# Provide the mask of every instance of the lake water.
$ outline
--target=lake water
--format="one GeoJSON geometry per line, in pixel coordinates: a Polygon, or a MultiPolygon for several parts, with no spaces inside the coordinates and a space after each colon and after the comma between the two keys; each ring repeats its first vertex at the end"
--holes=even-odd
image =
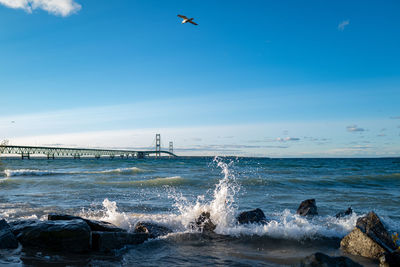
{"type": "MultiPolygon", "coordinates": [[[[21,265],[42,265],[51,264],[83,266],[87,265],[100,266],[141,265],[145,266],[188,265],[274,266],[295,264],[303,257],[318,251],[334,255],[343,255],[338,246],[340,240],[354,228],[357,218],[374,209],[390,230],[400,232],[400,158],[370,159],[294,159],[180,157],[156,159],[33,159],[29,160],[11,159],[0,159],[0,217],[10,221],[25,219],[46,219],[48,213],[57,212],[104,220],[132,231],[137,221],[150,221],[165,225],[174,230],[173,234],[120,250],[111,255],[72,255],[24,250],[0,251],[0,264],[21,265]],[[239,212],[260,207],[271,222],[266,225],[237,225],[235,219],[239,212]],[[210,211],[213,222],[217,224],[216,235],[202,235],[195,232],[189,226],[203,211],[210,211]],[[296,215],[296,210],[302,200],[316,198],[319,215],[311,219],[296,215]],[[355,212],[350,216],[340,219],[335,219],[335,214],[351,206],[355,212]]],[[[351,257],[363,264],[374,266],[372,262],[366,259],[351,257]]]]}

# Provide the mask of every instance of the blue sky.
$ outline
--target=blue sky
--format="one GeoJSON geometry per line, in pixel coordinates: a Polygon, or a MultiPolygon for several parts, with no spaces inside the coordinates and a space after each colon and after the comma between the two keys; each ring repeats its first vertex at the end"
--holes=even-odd
{"type": "Polygon", "coordinates": [[[396,1],[171,1],[93,0],[0,0],[0,139],[9,139],[12,144],[59,145],[94,147],[147,147],[152,145],[155,133],[161,133],[164,145],[174,140],[176,152],[183,155],[234,155],[288,157],[347,157],[400,156],[400,18],[400,3],[396,1]],[[194,17],[199,26],[182,24],[177,14],[194,17]]]}

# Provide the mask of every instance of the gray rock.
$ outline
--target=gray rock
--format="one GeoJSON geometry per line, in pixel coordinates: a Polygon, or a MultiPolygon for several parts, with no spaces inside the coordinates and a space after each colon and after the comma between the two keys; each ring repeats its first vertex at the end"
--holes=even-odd
{"type": "Polygon", "coordinates": [[[210,213],[208,212],[202,212],[200,216],[197,218],[195,222],[191,224],[193,230],[194,229],[195,229],[201,232],[209,233],[214,232],[214,231],[216,228],[216,226],[212,221],[210,217],[210,213]]]}
{"type": "Polygon", "coordinates": [[[301,215],[302,216],[309,216],[318,215],[316,203],[315,199],[308,199],[302,202],[301,203],[297,210],[297,214],[301,215]]]}
{"type": "Polygon", "coordinates": [[[67,221],[25,221],[18,224],[14,225],[13,230],[14,234],[17,233],[17,240],[25,247],[34,247],[57,251],[80,252],[87,252],[90,248],[90,229],[86,222],[82,220],[69,220],[67,221]]]}
{"type": "Polygon", "coordinates": [[[113,250],[122,248],[127,245],[136,245],[141,244],[146,241],[149,237],[149,235],[144,233],[137,233],[115,232],[92,232],[92,248],[94,251],[105,252],[109,252],[113,250]]]}
{"type": "Polygon", "coordinates": [[[336,218],[341,218],[351,215],[353,212],[352,208],[350,206],[346,211],[342,211],[340,212],[335,215],[336,218]]]}
{"type": "Polygon", "coordinates": [[[54,221],[59,220],[71,220],[80,219],[86,222],[89,226],[92,232],[93,231],[114,232],[125,232],[127,231],[114,225],[108,222],[103,221],[91,220],[82,218],[78,216],[67,215],[61,214],[56,214],[52,213],[54,214],[48,214],[48,220],[54,221]]]}
{"type": "Polygon", "coordinates": [[[135,227],[134,232],[137,233],[144,233],[149,235],[149,238],[156,238],[160,236],[164,236],[168,234],[173,232],[172,230],[167,227],[160,225],[148,222],[138,222],[135,227]]]}
{"type": "Polygon", "coordinates": [[[303,267],[361,267],[363,266],[353,261],[347,257],[342,256],[340,257],[331,257],[325,254],[318,252],[316,253],[311,255],[302,260],[298,266],[303,267]]]}
{"type": "Polygon", "coordinates": [[[239,224],[257,223],[261,223],[263,224],[268,223],[267,219],[266,219],[265,215],[261,209],[258,208],[250,211],[248,211],[242,212],[238,215],[237,220],[239,224]]]}
{"type": "Polygon", "coordinates": [[[355,255],[358,255],[374,259],[378,259],[386,253],[393,253],[396,248],[387,231],[378,216],[373,212],[369,212],[366,216],[362,217],[357,220],[356,226],[351,233],[350,233],[341,240],[341,249],[348,253],[355,255]]]}
{"type": "Polygon", "coordinates": [[[0,249],[14,249],[18,247],[18,242],[16,238],[12,232],[11,231],[10,227],[7,222],[3,219],[4,220],[0,220],[0,249]]]}

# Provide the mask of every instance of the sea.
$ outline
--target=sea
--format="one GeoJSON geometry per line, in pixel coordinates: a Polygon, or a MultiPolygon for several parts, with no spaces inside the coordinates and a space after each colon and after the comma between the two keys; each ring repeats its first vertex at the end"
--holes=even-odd
{"type": "Polygon", "coordinates": [[[25,219],[46,220],[49,213],[61,213],[110,222],[131,232],[139,221],[152,222],[169,227],[173,233],[133,246],[128,246],[108,254],[76,254],[31,250],[20,247],[14,250],[0,250],[0,265],[17,266],[256,266],[288,266],[298,264],[301,259],[318,251],[333,256],[345,255],[365,266],[377,266],[377,263],[368,259],[344,254],[339,247],[340,240],[354,228],[358,218],[372,210],[376,212],[391,233],[400,232],[400,158],[352,159],[302,159],[211,157],[179,157],[173,158],[119,159],[115,158],[47,159],[32,158],[28,160],[0,158],[0,218],[10,222],[25,219]],[[238,225],[236,219],[238,213],[256,208],[261,208],[270,222],[266,225],[256,224],[238,225]],[[217,227],[213,235],[199,233],[190,226],[203,211],[208,211],[217,227]],[[315,198],[319,215],[309,218],[299,216],[295,213],[302,200],[315,198]],[[346,210],[350,206],[354,214],[341,218],[334,217],[338,212],[346,210]]]}

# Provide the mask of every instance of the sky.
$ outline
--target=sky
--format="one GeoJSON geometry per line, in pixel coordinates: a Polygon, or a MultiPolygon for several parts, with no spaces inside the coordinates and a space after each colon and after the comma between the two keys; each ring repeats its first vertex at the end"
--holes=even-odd
{"type": "Polygon", "coordinates": [[[172,141],[177,155],[224,155],[270,157],[377,157],[400,156],[400,1],[337,1],[205,0],[199,1],[111,0],[0,0],[0,140],[7,140],[14,145],[40,145],[55,146],[147,149],[155,145],[155,134],[160,133],[164,148],[172,141]],[[182,24],[177,13],[193,18],[200,25],[182,24]]]}

